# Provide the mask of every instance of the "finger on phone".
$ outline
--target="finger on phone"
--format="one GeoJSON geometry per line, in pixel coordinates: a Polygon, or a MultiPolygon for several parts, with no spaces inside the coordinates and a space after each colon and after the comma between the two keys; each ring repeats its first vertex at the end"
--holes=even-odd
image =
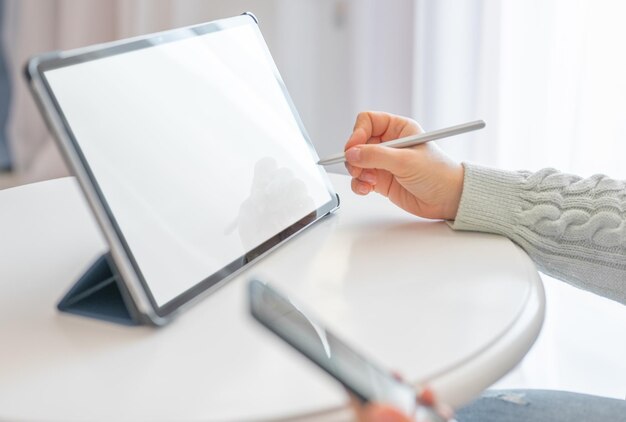
{"type": "Polygon", "coordinates": [[[364,422],[415,422],[410,418],[398,410],[388,405],[373,403],[365,406],[361,413],[361,419],[358,420],[364,422]]]}

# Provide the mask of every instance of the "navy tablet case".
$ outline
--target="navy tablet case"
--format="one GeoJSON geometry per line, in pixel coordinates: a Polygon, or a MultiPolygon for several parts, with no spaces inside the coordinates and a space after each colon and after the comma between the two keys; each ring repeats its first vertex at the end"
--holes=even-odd
{"type": "Polygon", "coordinates": [[[112,322],[125,325],[139,325],[143,323],[141,315],[130,298],[125,286],[119,279],[114,265],[108,253],[98,258],[79,279],[59,302],[57,308],[62,311],[112,322]]]}

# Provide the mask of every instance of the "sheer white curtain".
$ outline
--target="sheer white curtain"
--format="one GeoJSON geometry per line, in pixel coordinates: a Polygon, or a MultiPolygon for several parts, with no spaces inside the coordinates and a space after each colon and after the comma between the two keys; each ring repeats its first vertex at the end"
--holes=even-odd
{"type": "Polygon", "coordinates": [[[414,115],[429,128],[473,118],[484,118],[489,125],[483,132],[470,135],[466,139],[442,141],[444,147],[459,158],[512,169],[536,169],[547,166],[584,175],[600,172],[619,178],[626,177],[626,79],[626,56],[624,52],[626,3],[615,0],[574,1],[562,0],[538,0],[518,1],[472,0],[464,2],[418,0],[416,10],[416,79],[414,93],[414,115]]]}
{"type": "MultiPolygon", "coordinates": [[[[439,142],[455,158],[508,169],[535,169],[551,167],[585,176],[602,172],[616,178],[626,178],[626,55],[624,45],[626,38],[626,3],[616,0],[525,0],[470,0],[463,2],[451,0],[417,0],[415,10],[415,72],[413,114],[428,130],[475,118],[485,118],[488,127],[483,131],[439,142]]],[[[548,301],[546,323],[538,342],[519,368],[498,385],[502,387],[526,387],[564,389],[624,399],[626,340],[624,333],[626,313],[623,306],[567,286],[562,282],[544,277],[548,301]]]]}

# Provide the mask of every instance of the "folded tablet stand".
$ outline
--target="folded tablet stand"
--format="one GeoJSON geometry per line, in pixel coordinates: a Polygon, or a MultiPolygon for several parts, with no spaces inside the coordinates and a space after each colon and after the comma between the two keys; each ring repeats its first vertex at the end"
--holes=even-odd
{"type": "Polygon", "coordinates": [[[64,296],[56,307],[61,311],[122,324],[127,325],[137,325],[142,324],[142,318],[126,291],[124,284],[118,281],[117,272],[107,252],[97,259],[64,296]]]}

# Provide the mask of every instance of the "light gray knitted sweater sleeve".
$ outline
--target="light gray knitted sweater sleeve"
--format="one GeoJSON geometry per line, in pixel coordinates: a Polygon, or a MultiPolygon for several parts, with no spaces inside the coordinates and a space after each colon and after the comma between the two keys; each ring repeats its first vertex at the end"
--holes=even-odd
{"type": "Polygon", "coordinates": [[[456,219],[451,225],[455,230],[469,230],[501,234],[509,238],[522,247],[535,262],[542,272],[584,289],[626,304],[626,182],[612,179],[602,175],[595,175],[585,179],[546,168],[535,173],[503,171],[464,163],[465,175],[462,197],[456,219]]]}

